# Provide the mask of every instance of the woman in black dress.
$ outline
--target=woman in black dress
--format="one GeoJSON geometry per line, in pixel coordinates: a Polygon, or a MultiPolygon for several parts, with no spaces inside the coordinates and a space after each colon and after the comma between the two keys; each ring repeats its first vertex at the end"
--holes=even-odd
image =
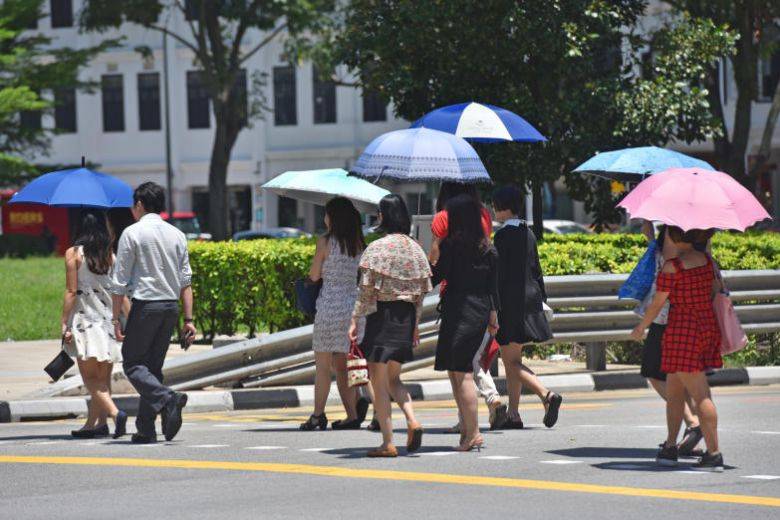
{"type": "Polygon", "coordinates": [[[550,327],[544,314],[543,303],[546,299],[543,277],[538,255],[535,236],[524,221],[518,218],[521,208],[521,194],[515,187],[504,187],[495,192],[493,198],[495,218],[504,225],[494,234],[494,243],[499,255],[499,289],[500,298],[499,327],[497,338],[501,351],[501,356],[506,372],[509,407],[509,420],[505,425],[505,429],[523,429],[523,424],[518,411],[522,385],[529,387],[542,401],[546,409],[543,423],[550,429],[557,421],[558,413],[562,400],[561,396],[548,390],[528,367],[522,363],[522,349],[524,344],[544,342],[552,338],[550,327]]]}
{"type": "Polygon", "coordinates": [[[486,330],[492,335],[496,333],[498,296],[497,287],[497,254],[484,234],[481,223],[480,205],[472,196],[460,195],[449,200],[446,207],[449,221],[448,236],[441,242],[439,260],[433,268],[433,285],[447,279],[447,289],[441,297],[441,323],[436,354],[435,370],[448,372],[456,402],[462,419],[461,441],[457,451],[468,451],[482,447],[483,439],[479,432],[477,409],[477,398],[473,376],[473,360],[484,341],[486,330]]]}

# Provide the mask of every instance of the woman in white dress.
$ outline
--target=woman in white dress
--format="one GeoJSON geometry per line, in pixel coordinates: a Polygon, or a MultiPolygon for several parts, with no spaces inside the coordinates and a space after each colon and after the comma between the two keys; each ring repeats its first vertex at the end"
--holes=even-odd
{"type": "MultiPolygon", "coordinates": [[[[76,358],[81,376],[91,396],[86,422],[82,428],[71,432],[72,436],[79,438],[90,438],[110,435],[106,418],[111,417],[115,424],[114,439],[126,434],[127,413],[117,408],[110,395],[110,388],[113,363],[121,362],[121,344],[114,336],[112,321],[111,281],[109,273],[114,261],[112,249],[113,237],[104,211],[84,209],[75,245],[67,250],[65,257],[66,275],[66,288],[63,301],[62,330],[65,351],[72,357],[76,358]]],[[[124,307],[125,316],[129,313],[130,302],[125,298],[124,307]]]]}
{"type": "Polygon", "coordinates": [[[357,295],[358,264],[365,245],[359,213],[349,199],[337,197],[326,203],[324,220],[327,230],[318,240],[309,275],[312,282],[322,281],[322,287],[316,303],[313,337],[313,347],[316,367],[314,412],[307,421],[301,424],[300,429],[307,431],[327,428],[328,421],[324,411],[331,385],[332,370],[336,372],[336,382],[347,416],[345,420],[336,421],[331,425],[335,429],[359,429],[366,416],[369,402],[366,398],[358,398],[357,388],[349,388],[347,380],[346,359],[350,346],[347,331],[357,295]]]}

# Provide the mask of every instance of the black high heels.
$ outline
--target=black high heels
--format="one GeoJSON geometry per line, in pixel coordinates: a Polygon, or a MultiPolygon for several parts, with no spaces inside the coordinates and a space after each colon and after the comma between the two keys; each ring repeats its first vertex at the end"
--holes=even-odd
{"type": "Polygon", "coordinates": [[[312,431],[318,428],[321,430],[325,430],[327,428],[328,422],[326,415],[324,413],[319,416],[312,414],[306,422],[302,423],[299,427],[301,431],[312,431]]]}

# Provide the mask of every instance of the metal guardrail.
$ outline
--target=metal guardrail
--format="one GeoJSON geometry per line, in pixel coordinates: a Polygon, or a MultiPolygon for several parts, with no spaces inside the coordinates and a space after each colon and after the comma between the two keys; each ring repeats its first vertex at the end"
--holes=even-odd
{"type": "MultiPolygon", "coordinates": [[[[209,351],[178,357],[167,362],[163,370],[167,382],[177,389],[196,389],[214,385],[263,386],[309,382],[314,375],[313,356],[311,350],[312,326],[309,325],[240,342],[209,351]]],[[[596,275],[552,276],[545,278],[548,302],[556,313],[551,325],[555,336],[549,343],[577,343],[593,345],[602,342],[627,340],[638,319],[631,309],[637,304],[631,300],[619,300],[616,295],[627,275],[596,275]]],[[[727,271],[723,273],[746,331],[756,333],[780,331],[780,270],[757,270],[753,271],[727,271]]],[[[421,344],[415,352],[416,361],[405,366],[405,371],[433,364],[438,327],[436,310],[438,295],[430,295],[425,299],[421,332],[421,344]]],[[[70,395],[80,392],[81,378],[75,377],[49,386],[45,395],[70,395]]]]}

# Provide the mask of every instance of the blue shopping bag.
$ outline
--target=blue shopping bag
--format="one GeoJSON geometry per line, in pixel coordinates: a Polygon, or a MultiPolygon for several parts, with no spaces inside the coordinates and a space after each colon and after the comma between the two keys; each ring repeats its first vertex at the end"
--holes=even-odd
{"type": "Polygon", "coordinates": [[[312,282],[308,277],[303,279],[299,279],[295,281],[296,304],[296,308],[301,312],[309,317],[313,317],[316,313],[316,304],[322,285],[322,279],[317,282],[312,282]]]}
{"type": "Polygon", "coordinates": [[[634,268],[626,281],[619,289],[618,293],[619,299],[634,299],[640,301],[644,299],[651,289],[656,277],[656,260],[657,242],[654,240],[649,243],[647,250],[634,268]]]}

